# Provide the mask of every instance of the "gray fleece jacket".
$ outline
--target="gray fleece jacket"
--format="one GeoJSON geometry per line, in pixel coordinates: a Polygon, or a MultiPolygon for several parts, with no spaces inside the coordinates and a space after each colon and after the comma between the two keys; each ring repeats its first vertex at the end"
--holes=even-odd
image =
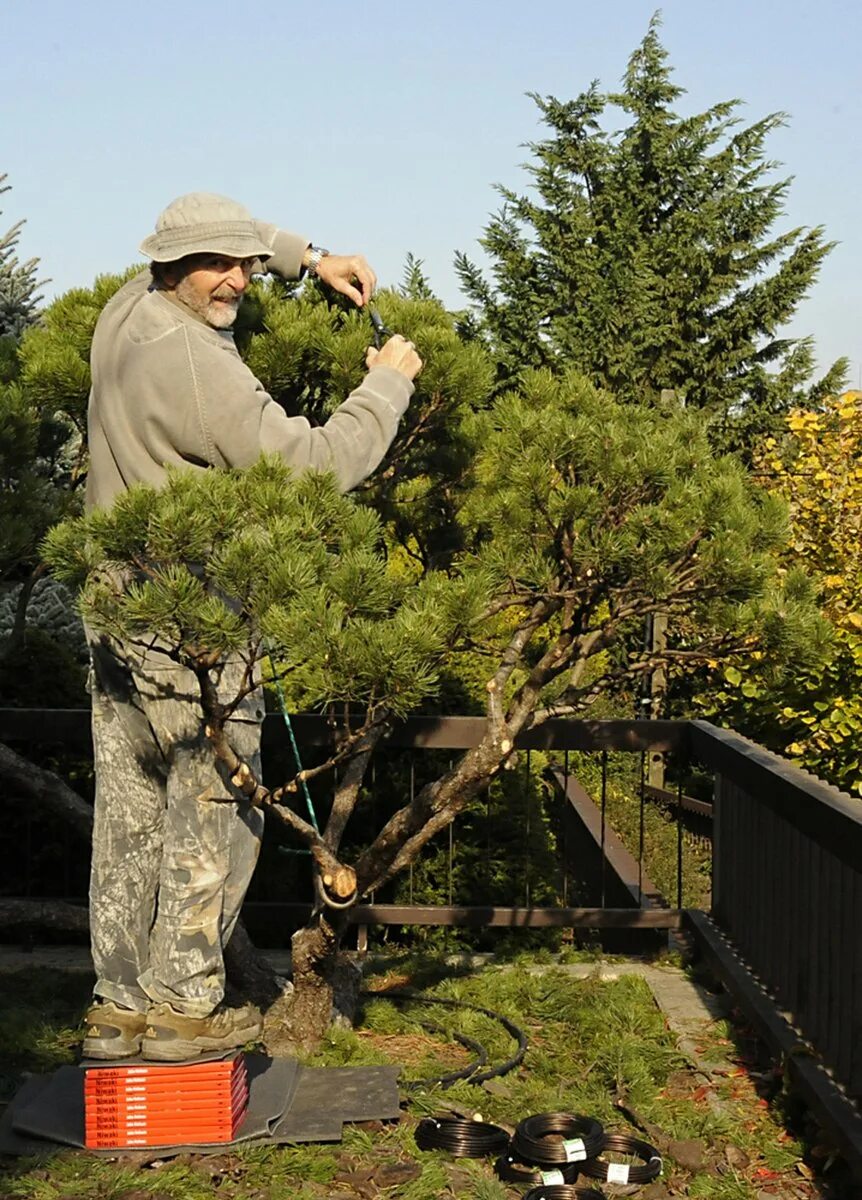
{"type": "MultiPolygon", "coordinates": [[[[212,328],[189,310],[152,287],[148,270],[127,283],[106,306],[97,323],[91,351],[92,386],[88,417],[90,462],[86,498],[87,509],[108,506],[118,494],[139,480],[160,487],[167,467],[248,467],[264,452],[277,452],[290,467],[334,471],[342,490],[349,490],[371,474],[385,456],[414,388],[404,375],[387,366],[374,367],[322,427],[312,427],[304,417],[288,417],[239,357],[231,332],[212,328]]],[[[274,251],[265,268],[286,278],[298,278],[307,240],[258,222],[258,233],[274,251]]]]}

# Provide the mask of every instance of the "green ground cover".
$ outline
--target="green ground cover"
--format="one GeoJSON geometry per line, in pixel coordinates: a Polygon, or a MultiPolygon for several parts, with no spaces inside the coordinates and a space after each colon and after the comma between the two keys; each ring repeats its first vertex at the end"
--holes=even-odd
{"type": "MultiPolygon", "coordinates": [[[[606,816],[608,824],[635,858],[639,857],[641,839],[640,756],[632,753],[612,753],[608,755],[606,785],[606,816]]],[[[676,813],[673,808],[647,800],[643,809],[643,869],[670,905],[676,906],[678,874],[676,813]]],[[[709,910],[711,887],[711,842],[705,838],[694,837],[684,829],[682,843],[682,906],[709,910]]],[[[601,760],[598,754],[572,753],[569,757],[569,770],[583,785],[597,806],[601,804],[601,760]]],[[[667,785],[672,790],[676,785],[669,781],[667,785]]]]}
{"type": "MultiPolygon", "coordinates": [[[[612,982],[574,979],[561,968],[534,969],[527,960],[507,967],[472,970],[412,963],[368,979],[376,993],[366,1001],[358,1030],[335,1032],[314,1062],[327,1065],[400,1062],[409,1078],[423,1078],[453,1067],[467,1053],[425,1026],[428,1020],[479,1039],[497,1062],[512,1054],[513,1042],[499,1024],[471,1011],[392,1003],[385,991],[407,983],[502,1012],[524,1028],[531,1042],[522,1067],[482,1088],[467,1084],[410,1095],[399,1124],[347,1127],[342,1144],[276,1148],[262,1147],[161,1161],[148,1154],[126,1154],[116,1161],[66,1152],[44,1160],[5,1160],[0,1178],[0,1196],[41,1200],[291,1200],[295,1197],[369,1198],[380,1195],[415,1200],[449,1197],[495,1200],[522,1195],[522,1190],[496,1181],[489,1163],[458,1160],[417,1150],[412,1135],[419,1116],[455,1109],[509,1126],[530,1113],[560,1109],[594,1115],[608,1127],[635,1132],[621,1111],[621,1105],[653,1133],[667,1163],[663,1181],[640,1193],[651,1200],[677,1193],[712,1200],[757,1200],[765,1195],[813,1196],[801,1145],[783,1126],[783,1106],[757,1096],[755,1075],[744,1066],[733,1068],[714,1090],[726,1100],[721,1112],[705,1101],[704,1081],[681,1056],[644,980],[631,976],[612,982]]],[[[90,981],[86,976],[36,970],[4,977],[0,1005],[0,1052],[2,1100],[8,1100],[26,1071],[45,1071],[75,1059],[78,1039],[77,1021],[88,1000],[90,981]]],[[[716,1044],[732,1048],[729,1028],[715,1028],[716,1044]]]]}

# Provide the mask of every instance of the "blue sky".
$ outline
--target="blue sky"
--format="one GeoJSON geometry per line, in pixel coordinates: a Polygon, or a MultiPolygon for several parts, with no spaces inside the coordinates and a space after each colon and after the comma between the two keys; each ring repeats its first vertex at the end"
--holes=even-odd
{"type": "MultiPolygon", "coordinates": [[[[0,231],[25,216],[21,253],[40,256],[49,296],[132,262],[161,208],[178,194],[198,189],[225,193],[245,202],[257,216],[279,223],[337,251],[362,250],[385,283],[398,282],[408,250],[423,259],[433,287],[450,306],[461,302],[451,259],[456,248],[473,254],[487,217],[497,206],[493,183],[525,188],[525,143],[543,136],[528,90],[569,99],[595,79],[615,87],[656,6],[651,0],[612,0],[604,5],[573,0],[437,0],[432,4],[319,0],[258,0],[255,4],[106,0],[0,0],[3,78],[0,100],[0,168],[14,189],[1,197],[0,231]]],[[[678,83],[687,89],[678,111],[699,111],[720,99],[741,98],[750,121],[775,110],[788,111],[790,123],[770,140],[769,153],[794,178],[784,225],[822,225],[837,245],[789,332],[814,335],[821,364],[848,355],[854,387],[862,381],[862,222],[858,213],[862,165],[855,149],[862,120],[862,4],[848,0],[723,0],[665,0],[662,33],[678,83]]]]}

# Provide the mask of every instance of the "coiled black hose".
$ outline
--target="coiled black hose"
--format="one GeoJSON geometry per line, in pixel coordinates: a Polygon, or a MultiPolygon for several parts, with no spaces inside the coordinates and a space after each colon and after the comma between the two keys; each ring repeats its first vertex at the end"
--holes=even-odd
{"type": "Polygon", "coordinates": [[[604,1131],[600,1123],[592,1118],[557,1112],[533,1115],[522,1120],[516,1128],[512,1141],[512,1150],[518,1157],[531,1164],[548,1165],[583,1163],[601,1152],[604,1145],[604,1131]]]}
{"type": "Polygon", "coordinates": [[[470,1079],[487,1061],[487,1052],[481,1044],[468,1036],[454,1031],[450,1033],[434,1022],[420,1021],[422,1027],[445,1037],[450,1037],[468,1050],[475,1054],[476,1058],[461,1069],[428,1079],[400,1080],[400,1086],[406,1091],[429,1090],[434,1087],[446,1088],[463,1079],[470,1079]]]}
{"type": "Polygon", "coordinates": [[[510,1136],[501,1127],[481,1121],[452,1117],[428,1117],[420,1120],[414,1135],[417,1146],[423,1150],[442,1149],[456,1157],[478,1158],[501,1153],[507,1149],[510,1136]]]}
{"type": "Polygon", "coordinates": [[[606,1133],[600,1156],[583,1163],[581,1167],[582,1174],[604,1182],[626,1184],[642,1184],[650,1182],[659,1177],[662,1171],[662,1160],[657,1150],[648,1143],[624,1133],[606,1133]],[[608,1162],[604,1156],[608,1151],[640,1158],[644,1162],[643,1166],[608,1162]]]}
{"type": "Polygon", "coordinates": [[[525,1165],[509,1154],[499,1157],[495,1164],[495,1172],[501,1180],[522,1185],[533,1185],[570,1184],[576,1181],[579,1171],[577,1164],[563,1164],[558,1167],[548,1167],[544,1170],[538,1167],[525,1165]]]}
{"type": "Polygon", "coordinates": [[[561,1185],[557,1184],[537,1187],[532,1189],[525,1194],[522,1200],[605,1200],[602,1193],[592,1188],[584,1188],[566,1184],[561,1185]]]}
{"type": "Polygon", "coordinates": [[[453,1008],[460,1008],[479,1013],[498,1021],[517,1043],[517,1050],[512,1056],[503,1062],[484,1071],[475,1072],[473,1064],[461,1071],[442,1076],[435,1080],[419,1081],[405,1081],[400,1084],[406,1090],[413,1090],[417,1088],[436,1085],[448,1086],[457,1080],[464,1078],[472,1084],[479,1084],[489,1079],[506,1074],[521,1063],[528,1047],[528,1040],[522,1030],[504,1015],[480,1006],[449,998],[440,997],[409,988],[378,991],[363,990],[362,996],[368,998],[435,1004],[453,1008]]]}

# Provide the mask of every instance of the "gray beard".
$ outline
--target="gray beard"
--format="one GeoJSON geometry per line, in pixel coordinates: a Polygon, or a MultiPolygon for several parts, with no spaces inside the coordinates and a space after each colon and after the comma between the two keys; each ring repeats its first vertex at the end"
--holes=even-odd
{"type": "Polygon", "coordinates": [[[193,290],[186,277],[177,284],[175,292],[177,299],[202,318],[212,327],[218,329],[230,329],[235,322],[240,302],[239,298],[230,301],[224,300],[219,303],[209,298],[202,298],[193,290]]]}

